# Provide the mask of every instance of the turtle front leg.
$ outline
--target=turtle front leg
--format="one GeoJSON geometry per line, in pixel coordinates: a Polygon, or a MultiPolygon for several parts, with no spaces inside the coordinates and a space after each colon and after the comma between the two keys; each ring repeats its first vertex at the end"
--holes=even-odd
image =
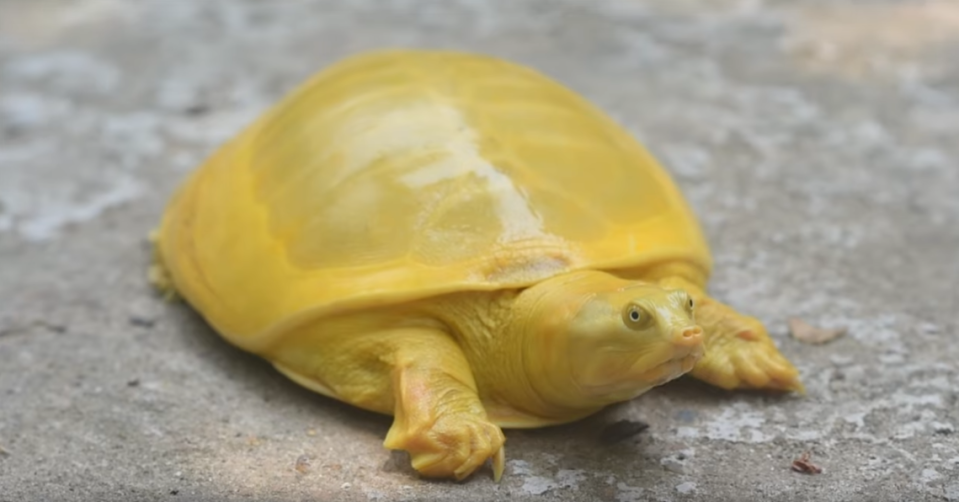
{"type": "Polygon", "coordinates": [[[416,332],[403,335],[394,355],[392,381],[395,402],[394,422],[384,442],[386,448],[406,450],[411,456],[412,466],[425,477],[453,477],[459,480],[466,478],[491,458],[494,477],[498,482],[504,469],[504,435],[500,428],[490,421],[478,396],[476,386],[468,361],[457,344],[446,333],[416,332]]]}
{"type": "Polygon", "coordinates": [[[746,388],[806,392],[799,378],[798,371],[780,352],[774,344],[763,324],[756,318],[742,314],[731,307],[711,298],[699,287],[683,279],[673,278],[661,281],[661,285],[668,288],[684,289],[693,297],[695,304],[694,316],[697,323],[703,328],[705,335],[705,355],[693,368],[690,375],[707,383],[726,389],[746,388]]]}

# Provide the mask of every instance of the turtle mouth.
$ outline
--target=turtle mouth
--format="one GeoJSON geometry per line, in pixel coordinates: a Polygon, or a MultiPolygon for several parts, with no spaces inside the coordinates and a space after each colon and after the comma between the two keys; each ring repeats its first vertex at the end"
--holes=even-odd
{"type": "Polygon", "coordinates": [[[675,379],[689,372],[704,355],[704,348],[701,343],[693,346],[679,346],[672,344],[662,343],[646,345],[641,352],[631,351],[605,351],[606,357],[594,357],[590,363],[579,367],[575,377],[578,387],[592,395],[600,395],[617,401],[631,399],[655,387],[675,379]]]}
{"type": "Polygon", "coordinates": [[[694,366],[702,357],[702,351],[694,351],[687,354],[674,357],[664,362],[657,365],[641,374],[640,378],[652,387],[659,386],[675,379],[691,371],[694,366]]]}
{"type": "Polygon", "coordinates": [[[649,357],[634,359],[628,370],[615,372],[602,379],[602,383],[583,386],[595,395],[602,395],[614,401],[628,400],[637,397],[653,388],[664,384],[689,372],[702,357],[704,351],[700,348],[684,351],[666,358],[659,358],[660,363],[652,365],[649,357]]]}

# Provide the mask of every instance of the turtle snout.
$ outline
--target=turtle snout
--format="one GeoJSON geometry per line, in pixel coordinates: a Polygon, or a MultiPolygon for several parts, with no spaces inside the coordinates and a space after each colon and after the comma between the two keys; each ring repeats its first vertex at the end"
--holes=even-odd
{"type": "Polygon", "coordinates": [[[689,326],[676,330],[673,337],[675,344],[682,347],[693,348],[703,345],[703,331],[701,327],[697,325],[689,326]]]}

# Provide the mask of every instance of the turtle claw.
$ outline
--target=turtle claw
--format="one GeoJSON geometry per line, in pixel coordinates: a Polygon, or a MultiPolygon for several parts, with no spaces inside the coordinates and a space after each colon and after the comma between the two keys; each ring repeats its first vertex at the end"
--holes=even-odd
{"type": "Polygon", "coordinates": [[[502,477],[505,467],[505,447],[501,447],[494,455],[492,459],[493,476],[494,482],[499,482],[502,477]]]}

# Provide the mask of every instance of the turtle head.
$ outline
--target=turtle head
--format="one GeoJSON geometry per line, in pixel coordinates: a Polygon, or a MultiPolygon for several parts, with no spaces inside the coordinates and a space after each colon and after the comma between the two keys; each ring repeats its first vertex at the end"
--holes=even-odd
{"type": "Polygon", "coordinates": [[[617,400],[628,399],[689,372],[704,353],[703,331],[693,320],[694,303],[685,291],[663,289],[655,285],[635,284],[618,290],[598,293],[585,302],[571,321],[568,333],[569,353],[573,380],[582,391],[596,398],[617,400]]]}
{"type": "Polygon", "coordinates": [[[568,407],[602,406],[631,398],[689,372],[704,354],[703,331],[694,321],[693,314],[695,306],[691,297],[683,290],[662,288],[657,285],[623,280],[600,272],[591,272],[575,277],[544,294],[532,321],[538,325],[529,340],[533,344],[527,352],[528,374],[542,376],[535,384],[543,399],[568,407]]]}

